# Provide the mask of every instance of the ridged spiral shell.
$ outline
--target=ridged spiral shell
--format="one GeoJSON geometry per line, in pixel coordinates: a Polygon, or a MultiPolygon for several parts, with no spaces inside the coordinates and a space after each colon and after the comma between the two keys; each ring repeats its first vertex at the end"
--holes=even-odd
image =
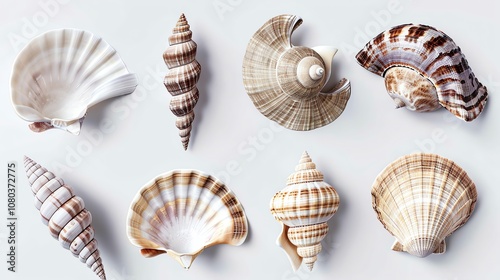
{"type": "Polygon", "coordinates": [[[434,110],[443,107],[459,118],[468,121],[474,120],[482,111],[486,103],[488,95],[486,87],[480,83],[474,74],[461,50],[449,36],[431,26],[411,24],[402,24],[381,33],[369,42],[356,56],[358,63],[366,69],[385,78],[386,87],[389,94],[394,100],[398,108],[402,107],[421,112],[434,110]]]}
{"type": "Polygon", "coordinates": [[[153,257],[163,253],[167,253],[181,264],[185,269],[189,269],[195,259],[205,248],[219,244],[241,245],[245,240],[248,233],[248,226],[245,212],[240,202],[231,190],[224,184],[213,176],[194,170],[173,170],[158,176],[143,186],[136,195],[128,212],[127,225],[127,234],[131,243],[141,248],[141,254],[146,257],[153,257]]]}
{"type": "Polygon", "coordinates": [[[323,174],[317,170],[315,165],[305,151],[300,161],[295,170],[296,172],[290,175],[287,180],[287,186],[273,197],[270,204],[270,210],[276,220],[282,223],[282,232],[277,241],[278,245],[284,249],[288,256],[294,270],[298,269],[303,261],[311,271],[321,249],[321,242],[326,236],[328,232],[328,227],[327,222],[336,212],[340,202],[339,197],[335,189],[327,183],[323,181],[323,174]]]}
{"type": "Polygon", "coordinates": [[[384,226],[396,239],[392,250],[399,251],[404,251],[419,257],[424,257],[432,253],[444,253],[446,248],[445,238],[467,222],[473,211],[477,200],[477,193],[475,185],[464,170],[452,161],[438,155],[418,153],[401,157],[387,166],[376,178],[372,188],[372,203],[378,218],[384,226]]]}
{"type": "Polygon", "coordinates": [[[201,66],[195,58],[197,49],[197,45],[192,39],[192,32],[184,14],[182,14],[173,30],[173,34],[169,38],[169,45],[163,54],[163,58],[169,70],[165,76],[164,83],[168,91],[172,96],[169,107],[173,114],[177,117],[176,123],[184,150],[188,147],[193,123],[195,115],[194,108],[199,98],[199,92],[196,86],[200,76],[201,70],[201,66]]]}
{"type": "Polygon", "coordinates": [[[309,48],[301,46],[292,46],[291,41],[292,32],[303,22],[300,17],[292,15],[280,15],[268,20],[253,36],[248,44],[243,62],[243,81],[246,91],[256,108],[266,117],[289,129],[302,131],[315,129],[331,123],[341,115],[350,96],[350,82],[346,79],[342,79],[332,90],[323,90],[330,78],[332,60],[338,49],[330,47],[323,47],[309,48]]]}
{"type": "Polygon", "coordinates": [[[79,197],[75,195],[71,187],[65,184],[63,180],[57,177],[52,173],[28,157],[25,157],[24,162],[26,172],[34,197],[34,202],[35,206],[40,212],[43,223],[49,227],[50,234],[56,239],[58,239],[61,245],[88,266],[101,279],[106,280],[105,272],[97,245],[97,241],[94,237],[94,229],[91,224],[92,220],[91,214],[85,207],[84,201],[79,197]]]}

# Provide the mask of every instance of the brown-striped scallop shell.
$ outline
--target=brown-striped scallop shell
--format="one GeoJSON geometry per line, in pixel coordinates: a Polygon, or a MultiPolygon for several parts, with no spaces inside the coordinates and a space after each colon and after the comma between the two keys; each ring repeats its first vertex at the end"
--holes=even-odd
{"type": "Polygon", "coordinates": [[[377,176],[372,188],[372,202],[378,218],[384,226],[396,239],[392,249],[396,251],[405,251],[417,257],[425,257],[432,253],[444,253],[446,249],[445,238],[467,222],[473,211],[477,200],[477,193],[475,185],[464,170],[452,161],[438,155],[417,153],[401,157],[390,164],[377,176]]]}
{"type": "Polygon", "coordinates": [[[431,111],[444,107],[459,118],[468,121],[472,121],[482,112],[487,100],[487,89],[478,81],[461,50],[450,37],[441,31],[429,26],[412,24],[402,24],[381,33],[369,42],[356,56],[358,63],[366,69],[385,78],[386,89],[398,107],[405,107],[410,110],[422,112],[431,111]]]}
{"type": "Polygon", "coordinates": [[[192,124],[195,116],[194,112],[194,108],[199,98],[199,92],[196,86],[200,76],[201,70],[201,66],[195,58],[197,49],[197,45],[192,39],[192,31],[183,13],[181,15],[169,39],[169,45],[163,54],[163,58],[169,70],[165,76],[164,83],[167,89],[172,96],[169,108],[176,117],[176,126],[179,130],[179,134],[185,151],[188,146],[192,128],[192,124]]]}
{"type": "Polygon", "coordinates": [[[212,176],[196,170],[173,170],[158,176],[143,186],[136,195],[128,212],[127,225],[127,234],[131,243],[141,248],[141,254],[146,257],[152,257],[166,253],[179,262],[185,269],[189,269],[195,259],[205,248],[219,244],[241,245],[245,240],[248,232],[248,226],[245,212],[239,201],[232,191],[220,181],[212,176]]]}
{"type": "Polygon", "coordinates": [[[292,32],[302,23],[302,18],[292,15],[281,15],[268,20],[253,36],[248,44],[243,62],[243,82],[246,90],[255,107],[266,117],[289,129],[302,131],[315,129],[331,123],[341,115],[350,97],[350,82],[346,79],[342,79],[331,89],[324,88],[332,74],[331,67],[333,58],[338,49],[331,47],[319,47],[311,48],[300,46],[292,46],[291,41],[292,32]]]}
{"type": "Polygon", "coordinates": [[[92,220],[91,214],[85,207],[83,200],[74,194],[72,188],[65,184],[63,180],[57,177],[52,173],[28,157],[25,157],[24,162],[27,176],[33,193],[35,197],[34,202],[35,206],[40,212],[43,223],[49,227],[50,233],[55,239],[58,239],[62,246],[67,249],[84,263],[102,279],[106,279],[105,272],[97,245],[97,241],[94,237],[94,230],[91,224],[92,220]]]}
{"type": "Polygon", "coordinates": [[[295,168],[295,172],[288,177],[287,182],[287,186],[273,197],[270,204],[270,209],[275,219],[282,223],[282,232],[278,238],[277,242],[285,251],[288,256],[294,270],[298,269],[303,261],[311,271],[321,249],[321,242],[326,236],[328,232],[328,227],[327,222],[336,212],[340,202],[338,194],[333,187],[323,181],[323,174],[317,170],[315,165],[305,151],[299,163],[295,168]]]}

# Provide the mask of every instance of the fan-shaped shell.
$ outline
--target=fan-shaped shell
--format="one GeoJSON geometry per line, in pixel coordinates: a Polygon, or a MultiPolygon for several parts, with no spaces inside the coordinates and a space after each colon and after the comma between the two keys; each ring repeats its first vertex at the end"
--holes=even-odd
{"type": "Polygon", "coordinates": [[[381,33],[369,42],[356,56],[358,63],[369,71],[386,78],[386,85],[389,93],[400,85],[394,77],[406,75],[407,68],[419,74],[411,78],[419,85],[414,85],[410,88],[411,94],[397,98],[393,96],[399,107],[408,105],[409,109],[421,111],[428,111],[436,109],[442,106],[461,119],[472,122],[482,111],[487,101],[487,89],[478,81],[461,50],[450,37],[441,31],[429,26],[412,24],[402,24],[381,33]],[[388,73],[392,68],[400,68],[402,73],[388,73]],[[422,87],[430,87],[434,89],[422,92],[422,87]],[[435,104],[434,98],[438,101],[440,105],[435,104]],[[387,80],[389,74],[391,79],[387,80]]]}
{"type": "Polygon", "coordinates": [[[77,257],[102,279],[106,279],[105,272],[97,245],[97,241],[94,237],[94,229],[91,224],[92,220],[91,214],[85,207],[84,200],[74,194],[72,188],[65,184],[63,180],[57,177],[52,173],[28,157],[25,157],[24,162],[27,176],[33,193],[35,197],[34,202],[35,206],[40,212],[43,223],[49,227],[49,231],[52,236],[59,241],[64,248],[70,250],[73,255],[77,257]]]}
{"type": "Polygon", "coordinates": [[[148,258],[163,253],[167,253],[177,260],[184,268],[188,269],[194,260],[205,248],[219,244],[241,245],[246,238],[248,231],[247,219],[243,208],[236,196],[219,180],[207,174],[194,170],[173,170],[160,175],[144,185],[134,198],[129,211],[127,221],[127,234],[131,243],[141,248],[141,253],[148,258]]]}
{"type": "Polygon", "coordinates": [[[333,48],[320,47],[313,49],[300,46],[292,46],[291,41],[292,32],[303,22],[299,17],[291,15],[281,15],[273,18],[266,22],[253,36],[248,44],[243,63],[243,80],[246,91],[256,107],[263,115],[285,127],[294,130],[311,130],[333,122],[343,111],[350,96],[350,84],[348,80],[342,79],[331,92],[325,93],[321,92],[331,74],[331,61],[337,50],[333,48]]]}
{"type": "Polygon", "coordinates": [[[169,45],[163,54],[164,60],[169,70],[165,77],[164,83],[167,89],[173,97],[170,103],[170,109],[177,118],[176,122],[176,126],[179,130],[179,134],[185,151],[188,146],[195,114],[194,109],[199,98],[199,92],[196,86],[200,76],[201,70],[201,66],[195,58],[197,49],[197,45],[192,39],[192,32],[184,14],[181,15],[169,39],[169,45]]]}
{"type": "Polygon", "coordinates": [[[328,227],[327,222],[336,212],[340,202],[339,197],[335,189],[327,183],[323,181],[323,174],[317,170],[315,165],[305,151],[300,161],[296,168],[296,172],[290,175],[287,180],[287,186],[273,197],[270,204],[270,210],[276,220],[282,223],[282,232],[277,241],[278,245],[284,249],[288,256],[294,270],[299,268],[303,260],[311,271],[321,249],[321,241],[328,234],[328,227]]]}
{"type": "Polygon", "coordinates": [[[465,171],[452,161],[435,154],[425,154],[419,153],[401,157],[390,164],[380,173],[373,184],[372,193],[372,199],[373,207],[377,214],[378,218],[387,230],[396,238],[396,242],[393,246],[393,250],[400,251],[406,251],[411,254],[420,257],[424,257],[432,253],[444,253],[446,247],[444,238],[450,235],[468,220],[474,209],[477,198],[476,187],[465,171]]]}
{"type": "Polygon", "coordinates": [[[49,31],[31,40],[19,54],[15,61],[11,78],[11,99],[17,114],[23,119],[34,123],[29,126],[34,132],[41,132],[51,128],[59,128],[79,135],[81,125],[88,108],[106,99],[131,93],[135,90],[138,83],[135,74],[130,74],[124,63],[113,48],[99,37],[87,31],[72,29],[60,29],[49,31]]]}

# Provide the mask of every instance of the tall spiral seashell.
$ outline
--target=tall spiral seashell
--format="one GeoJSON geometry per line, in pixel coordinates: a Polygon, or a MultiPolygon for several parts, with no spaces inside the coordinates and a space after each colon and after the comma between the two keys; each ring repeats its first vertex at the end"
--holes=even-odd
{"type": "Polygon", "coordinates": [[[170,103],[170,109],[177,118],[176,122],[176,126],[179,130],[179,134],[185,151],[188,146],[193,122],[195,115],[193,110],[199,98],[199,93],[196,84],[199,79],[201,70],[201,66],[195,58],[197,49],[197,45],[192,39],[192,31],[183,13],[181,15],[169,39],[169,46],[163,54],[163,58],[169,70],[164,79],[164,83],[169,93],[173,96],[170,103]]]}
{"type": "Polygon", "coordinates": [[[298,269],[303,261],[311,271],[321,249],[321,242],[326,236],[328,232],[328,227],[327,222],[336,212],[340,202],[338,194],[333,187],[323,181],[323,174],[317,170],[315,165],[307,153],[308,152],[304,152],[300,161],[295,170],[296,172],[290,175],[287,180],[287,186],[273,197],[270,204],[270,209],[275,219],[282,223],[282,232],[277,241],[278,245],[282,247],[288,255],[294,271],[298,269]]]}
{"type": "Polygon", "coordinates": [[[77,257],[102,279],[106,279],[105,272],[97,245],[97,241],[94,237],[94,229],[91,224],[92,220],[91,214],[85,207],[84,201],[78,196],[74,195],[73,191],[62,179],[57,177],[52,173],[28,157],[24,157],[24,162],[26,173],[33,193],[35,197],[34,202],[35,206],[40,212],[43,223],[49,227],[50,234],[61,243],[64,248],[70,250],[73,256],[77,257]]]}

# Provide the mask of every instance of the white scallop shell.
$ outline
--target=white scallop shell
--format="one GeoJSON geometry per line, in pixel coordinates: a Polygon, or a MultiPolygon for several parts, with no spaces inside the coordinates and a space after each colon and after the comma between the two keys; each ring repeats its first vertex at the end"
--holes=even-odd
{"type": "Polygon", "coordinates": [[[401,157],[390,164],[377,176],[372,188],[372,199],[373,207],[377,214],[378,218],[384,226],[396,239],[392,249],[396,251],[404,251],[419,257],[424,257],[432,253],[444,253],[446,248],[445,238],[467,222],[474,209],[477,199],[477,194],[475,185],[464,170],[452,161],[438,155],[417,153],[401,157]]]}
{"type": "Polygon", "coordinates": [[[124,63],[115,50],[107,43],[99,37],[87,31],[72,29],[61,29],[49,31],[31,40],[19,54],[14,64],[11,79],[11,100],[17,114],[23,119],[34,123],[29,126],[34,132],[41,132],[53,127],[62,129],[75,134],[79,134],[81,125],[88,108],[104,100],[114,97],[132,93],[138,84],[136,76],[128,71],[124,63]]]}
{"type": "Polygon", "coordinates": [[[151,257],[166,253],[178,261],[185,269],[189,269],[193,261],[205,248],[219,244],[241,245],[245,240],[248,232],[248,227],[246,215],[242,206],[234,194],[220,181],[210,175],[194,170],[173,170],[158,176],[143,186],[134,199],[128,212],[127,225],[127,234],[131,243],[141,248],[141,254],[147,257],[151,257]]]}

